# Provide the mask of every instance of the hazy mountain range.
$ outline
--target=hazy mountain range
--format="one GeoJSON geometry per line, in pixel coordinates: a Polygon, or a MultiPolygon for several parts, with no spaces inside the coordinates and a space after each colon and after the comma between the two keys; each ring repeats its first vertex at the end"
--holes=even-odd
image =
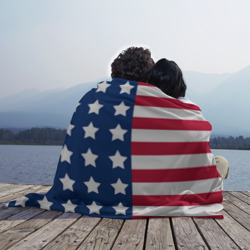
{"type": "MultiPolygon", "coordinates": [[[[250,136],[250,98],[248,97],[250,92],[250,66],[235,73],[221,74],[208,74],[188,71],[184,73],[184,78],[187,85],[187,92],[186,97],[198,104],[202,110],[206,118],[210,121],[213,126],[213,135],[220,135],[224,136],[231,135],[236,136],[241,135],[246,136],[250,136]]],[[[98,81],[93,82],[83,83],[67,89],[51,90],[43,92],[33,89],[25,90],[17,94],[0,99],[0,128],[17,128],[46,127],[67,128],[69,124],[72,115],[78,102],[85,93],[92,88],[96,87],[98,81]]]]}

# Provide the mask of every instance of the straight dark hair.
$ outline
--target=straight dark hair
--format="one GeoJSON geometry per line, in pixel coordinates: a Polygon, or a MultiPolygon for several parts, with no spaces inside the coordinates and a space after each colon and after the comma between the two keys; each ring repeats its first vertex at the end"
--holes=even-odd
{"type": "Polygon", "coordinates": [[[164,58],[156,62],[150,74],[149,73],[148,83],[156,86],[161,89],[164,93],[175,98],[181,97],[185,97],[186,89],[186,85],[184,81],[181,69],[178,66],[174,61],[170,61],[164,58]]]}

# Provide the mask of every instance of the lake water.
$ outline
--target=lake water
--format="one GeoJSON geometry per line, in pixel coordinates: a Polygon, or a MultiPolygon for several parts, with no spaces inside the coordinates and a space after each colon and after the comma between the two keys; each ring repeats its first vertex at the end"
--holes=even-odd
{"type": "MultiPolygon", "coordinates": [[[[53,181],[57,166],[62,146],[40,146],[6,145],[0,145],[0,183],[13,183],[36,184],[53,184],[53,181]]],[[[233,190],[237,191],[244,190],[250,190],[250,151],[244,150],[221,150],[217,149],[212,151],[214,155],[221,155],[228,159],[230,166],[230,170],[228,178],[224,182],[224,190],[233,190]]]]}

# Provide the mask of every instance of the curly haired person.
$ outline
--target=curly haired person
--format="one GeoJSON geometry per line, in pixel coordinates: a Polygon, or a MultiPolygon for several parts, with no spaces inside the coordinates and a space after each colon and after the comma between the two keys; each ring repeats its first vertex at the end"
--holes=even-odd
{"type": "Polygon", "coordinates": [[[141,47],[129,47],[129,48],[121,52],[116,59],[112,62],[111,67],[111,77],[114,78],[120,78],[133,81],[137,81],[146,82],[153,66],[154,66],[154,62],[152,58],[151,57],[151,53],[148,49],[141,47]]]}

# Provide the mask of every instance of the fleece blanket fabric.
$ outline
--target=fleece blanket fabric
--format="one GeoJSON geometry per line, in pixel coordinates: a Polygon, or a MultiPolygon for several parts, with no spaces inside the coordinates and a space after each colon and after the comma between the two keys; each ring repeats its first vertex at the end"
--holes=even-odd
{"type": "Polygon", "coordinates": [[[90,90],[80,101],[73,115],[60,156],[52,188],[46,194],[32,193],[26,195],[22,199],[9,202],[7,206],[33,206],[45,209],[79,213],[90,216],[126,219],[153,217],[187,216],[198,217],[223,218],[218,212],[223,209],[222,202],[222,179],[217,171],[214,157],[209,148],[209,140],[212,127],[210,123],[204,118],[199,107],[193,104],[184,103],[167,95],[156,87],[145,83],[115,78],[111,81],[105,81],[97,84],[97,88],[90,90]]]}

